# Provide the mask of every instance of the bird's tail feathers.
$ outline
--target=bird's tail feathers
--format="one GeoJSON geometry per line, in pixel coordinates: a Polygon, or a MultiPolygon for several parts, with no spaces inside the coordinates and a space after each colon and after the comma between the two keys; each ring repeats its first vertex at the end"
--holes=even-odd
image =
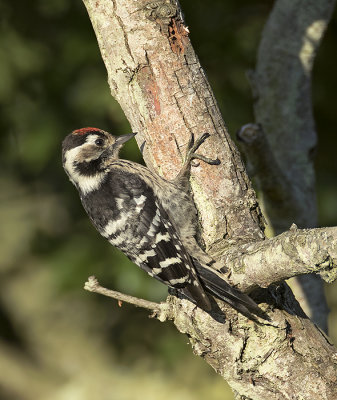
{"type": "Polygon", "coordinates": [[[200,282],[198,286],[195,286],[193,283],[180,290],[182,293],[199,307],[206,311],[210,311],[212,308],[209,298],[201,284],[200,282]]]}
{"type": "Polygon", "coordinates": [[[208,268],[201,265],[197,260],[193,259],[196,268],[200,279],[205,288],[209,293],[226,302],[249,319],[256,320],[256,316],[269,320],[269,318],[265,312],[246,294],[239,291],[231,286],[213,271],[208,268]]]}

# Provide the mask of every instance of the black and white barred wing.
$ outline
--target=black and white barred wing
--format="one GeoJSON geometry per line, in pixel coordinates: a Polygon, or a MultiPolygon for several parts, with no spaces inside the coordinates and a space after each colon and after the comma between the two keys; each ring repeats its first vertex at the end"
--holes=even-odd
{"type": "Polygon", "coordinates": [[[185,295],[204,309],[210,309],[209,300],[200,283],[191,260],[177,234],[171,221],[150,187],[142,178],[135,174],[116,171],[113,175],[113,180],[110,185],[113,189],[113,195],[109,198],[115,202],[114,208],[118,211],[113,219],[105,226],[103,234],[115,246],[121,250],[135,263],[152,276],[169,286],[181,290],[185,295]]]}

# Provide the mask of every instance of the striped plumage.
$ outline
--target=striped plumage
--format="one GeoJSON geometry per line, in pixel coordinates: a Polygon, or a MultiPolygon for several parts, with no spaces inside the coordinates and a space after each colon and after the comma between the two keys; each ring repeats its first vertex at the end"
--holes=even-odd
{"type": "MultiPolygon", "coordinates": [[[[92,222],[99,232],[113,245],[118,248],[134,262],[149,274],[167,285],[180,291],[189,299],[205,310],[211,310],[211,303],[206,291],[226,301],[245,315],[252,317],[251,312],[261,315],[261,310],[248,296],[231,287],[209,267],[213,260],[198,246],[195,239],[196,229],[196,211],[187,189],[190,159],[199,158],[211,163],[213,162],[192,152],[177,180],[170,182],[153,173],[145,167],[133,162],[119,159],[119,151],[125,142],[134,136],[133,134],[120,136],[115,136],[95,128],[84,128],[75,131],[66,137],[63,143],[63,165],[70,179],[77,188],[83,205],[92,222]]],[[[196,150],[207,136],[191,149],[196,150]]]]}

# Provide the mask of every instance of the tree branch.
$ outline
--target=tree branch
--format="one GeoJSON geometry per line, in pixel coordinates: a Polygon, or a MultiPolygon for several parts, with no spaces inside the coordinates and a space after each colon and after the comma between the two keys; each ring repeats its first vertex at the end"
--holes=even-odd
{"type": "Polygon", "coordinates": [[[110,297],[122,302],[126,302],[133,305],[147,309],[155,311],[159,311],[161,307],[161,304],[134,297],[129,295],[124,294],[120,292],[114,291],[101,286],[95,276],[90,276],[84,286],[84,289],[88,291],[97,293],[105,296],[110,297]]]}
{"type": "Polygon", "coordinates": [[[134,305],[134,306],[143,308],[154,311],[152,315],[162,322],[170,318],[170,308],[169,303],[165,302],[159,303],[152,302],[147,300],[124,294],[120,292],[114,291],[101,286],[95,276],[90,276],[84,286],[85,290],[103,295],[118,300],[118,302],[125,302],[134,305]]]}
{"type": "Polygon", "coordinates": [[[272,283],[283,281],[294,276],[303,274],[314,273],[320,276],[326,281],[330,283],[337,279],[337,227],[299,230],[294,224],[290,230],[270,239],[267,239],[263,242],[251,243],[242,245],[235,248],[228,249],[223,258],[223,262],[226,267],[231,273],[230,278],[233,283],[240,286],[243,290],[252,290],[258,286],[267,288],[272,283]]]}

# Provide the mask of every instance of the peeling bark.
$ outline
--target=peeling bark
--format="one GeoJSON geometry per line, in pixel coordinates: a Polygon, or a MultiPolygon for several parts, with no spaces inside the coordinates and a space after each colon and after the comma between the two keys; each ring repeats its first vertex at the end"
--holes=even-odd
{"type": "MultiPolygon", "coordinates": [[[[148,166],[170,180],[179,172],[185,147],[192,132],[197,136],[207,131],[212,135],[202,148],[204,155],[222,160],[218,167],[202,164],[192,169],[191,186],[199,214],[201,229],[200,239],[219,264],[224,256],[229,264],[232,253],[232,270],[228,272],[232,281],[242,288],[256,287],[259,283],[254,282],[255,255],[248,252],[256,246],[261,253],[276,242],[264,241],[263,220],[255,195],[238,152],[228,134],[208,82],[191,45],[179,5],[176,1],[84,0],[95,31],[108,74],[108,79],[113,96],[118,100],[134,131],[139,131],[138,142],[141,146],[145,142],[144,157],[148,166]],[[241,247],[247,267],[238,266],[231,249],[237,250],[241,247]],[[251,284],[245,285],[246,275],[251,284]]],[[[217,311],[207,314],[186,300],[170,295],[166,315],[159,320],[172,319],[178,330],[188,335],[194,351],[222,375],[243,399],[310,399],[317,398],[331,400],[337,398],[336,374],[337,370],[336,349],[304,314],[287,285],[281,283],[252,294],[271,318],[271,322],[253,323],[219,301],[217,311]]]]}

